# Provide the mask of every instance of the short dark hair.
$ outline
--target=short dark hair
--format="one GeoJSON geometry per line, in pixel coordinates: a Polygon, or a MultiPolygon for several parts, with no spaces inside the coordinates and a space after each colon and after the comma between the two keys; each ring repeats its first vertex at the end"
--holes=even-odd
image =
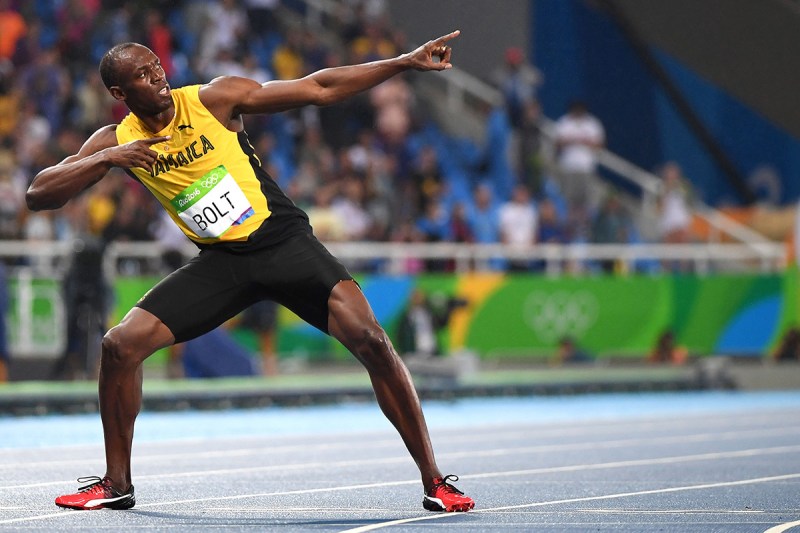
{"type": "Polygon", "coordinates": [[[118,71],[117,67],[120,57],[125,50],[134,46],[141,46],[137,43],[130,42],[126,42],[115,45],[105,53],[100,62],[99,67],[99,72],[104,85],[108,88],[119,84],[118,71]]]}

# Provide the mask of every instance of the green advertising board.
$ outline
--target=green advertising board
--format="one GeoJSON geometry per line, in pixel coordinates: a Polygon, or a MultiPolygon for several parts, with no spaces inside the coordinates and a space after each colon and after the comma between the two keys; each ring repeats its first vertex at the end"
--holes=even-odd
{"type": "MultiPolygon", "coordinates": [[[[359,281],[378,318],[393,339],[413,291],[420,290],[431,296],[463,300],[466,305],[455,310],[446,328],[438,333],[444,351],[471,350],[486,359],[508,356],[550,357],[561,337],[572,336],[580,345],[594,354],[636,358],[648,354],[661,332],[672,329],[678,342],[695,355],[726,354],[740,356],[760,356],[770,351],[787,328],[798,323],[798,271],[791,269],[779,274],[710,275],[706,276],[547,277],[538,275],[471,274],[461,275],[433,274],[414,276],[362,276],[359,281]]],[[[56,279],[10,279],[11,304],[8,319],[12,349],[56,355],[63,345],[63,308],[56,279]]],[[[282,353],[312,358],[350,357],[339,344],[283,308],[278,314],[278,350],[282,353]]],[[[151,278],[121,278],[115,281],[116,305],[110,324],[116,323],[159,279],[151,278]]],[[[255,351],[254,336],[233,330],[235,338],[255,351]]]]}

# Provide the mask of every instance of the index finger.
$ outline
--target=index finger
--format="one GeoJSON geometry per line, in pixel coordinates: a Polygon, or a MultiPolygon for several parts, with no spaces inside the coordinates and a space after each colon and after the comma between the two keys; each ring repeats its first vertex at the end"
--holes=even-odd
{"type": "Polygon", "coordinates": [[[460,35],[460,30],[455,30],[455,31],[437,38],[434,42],[438,44],[439,43],[443,43],[448,41],[460,35]]]}
{"type": "Polygon", "coordinates": [[[160,143],[171,139],[171,136],[158,136],[160,137],[155,137],[147,139],[142,139],[142,141],[146,144],[151,145],[160,143]]]}

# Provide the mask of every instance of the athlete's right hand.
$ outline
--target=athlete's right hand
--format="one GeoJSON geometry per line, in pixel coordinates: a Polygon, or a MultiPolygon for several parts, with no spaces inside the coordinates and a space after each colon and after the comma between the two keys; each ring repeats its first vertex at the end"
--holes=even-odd
{"type": "Polygon", "coordinates": [[[128,168],[139,167],[147,170],[148,172],[152,172],[153,166],[157,159],[157,153],[150,147],[156,144],[168,141],[172,137],[168,136],[160,136],[152,138],[133,141],[108,149],[108,156],[110,164],[117,167],[128,168]]]}

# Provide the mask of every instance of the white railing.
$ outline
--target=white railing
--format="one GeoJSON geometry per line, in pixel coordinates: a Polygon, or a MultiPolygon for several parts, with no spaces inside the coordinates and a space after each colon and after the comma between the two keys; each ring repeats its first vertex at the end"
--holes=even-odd
{"type": "MultiPolygon", "coordinates": [[[[788,263],[787,250],[783,244],[771,243],[728,244],[716,243],[680,244],[566,244],[544,244],[521,248],[498,244],[358,242],[330,242],[326,244],[330,251],[354,270],[364,270],[395,274],[415,273],[421,267],[418,262],[433,261],[444,261],[452,263],[452,271],[459,273],[502,269],[505,261],[543,263],[543,271],[550,275],[590,272],[591,262],[614,261],[621,272],[635,272],[637,263],[647,261],[669,264],[679,263],[698,274],[733,271],[776,272],[785,269],[788,263]]],[[[160,259],[162,251],[155,243],[118,242],[111,245],[106,254],[106,273],[114,276],[114,269],[119,260],[128,258],[149,259],[156,262],[160,259]]],[[[198,250],[188,243],[184,253],[192,256],[198,250]]]]}
{"type": "MultiPolygon", "coordinates": [[[[331,252],[356,270],[363,266],[365,270],[401,274],[414,273],[420,268],[414,261],[448,261],[455,273],[498,270],[498,260],[539,262],[547,274],[557,275],[565,272],[576,273],[591,271],[586,265],[591,262],[612,261],[618,264],[623,272],[635,272],[637,262],[648,261],[664,264],[682,263],[698,274],[729,271],[778,272],[787,267],[788,255],[784,244],[766,241],[741,244],[729,243],[662,244],[540,244],[522,248],[500,244],[357,242],[335,242],[325,243],[331,252]]],[[[67,243],[54,242],[0,241],[0,257],[13,258],[26,258],[30,268],[43,275],[60,274],[68,264],[72,246],[67,243]]],[[[114,242],[107,247],[104,259],[105,271],[110,280],[119,275],[116,267],[126,259],[141,260],[152,270],[158,270],[164,249],[157,242],[114,242]]],[[[187,241],[183,252],[188,256],[196,254],[197,248],[187,241]]]]}

